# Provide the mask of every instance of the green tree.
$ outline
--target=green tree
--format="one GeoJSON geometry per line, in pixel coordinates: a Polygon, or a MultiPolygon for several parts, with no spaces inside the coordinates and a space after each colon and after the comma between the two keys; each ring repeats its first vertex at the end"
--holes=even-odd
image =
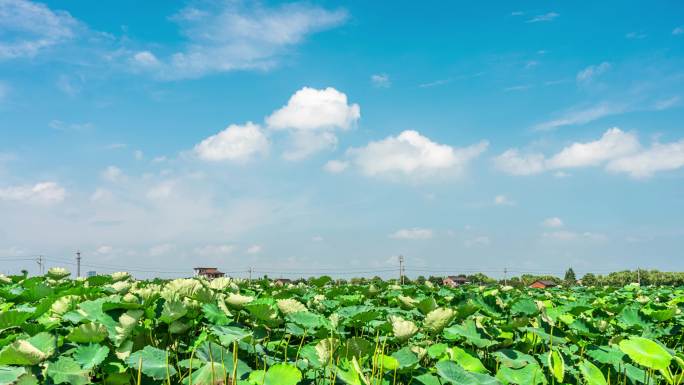
{"type": "Polygon", "coordinates": [[[566,272],[564,278],[565,283],[568,285],[575,285],[577,281],[577,279],[574,270],[571,268],[569,268],[566,272]]]}

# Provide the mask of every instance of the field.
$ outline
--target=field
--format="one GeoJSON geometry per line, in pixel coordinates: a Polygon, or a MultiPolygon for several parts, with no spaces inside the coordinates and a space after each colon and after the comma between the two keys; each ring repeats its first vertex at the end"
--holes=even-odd
{"type": "Polygon", "coordinates": [[[178,279],[171,281],[134,281],[125,273],[72,280],[64,269],[53,269],[44,277],[0,277],[0,384],[235,384],[254,385],[339,384],[359,385],[522,384],[684,384],[684,290],[680,288],[627,286],[620,288],[575,287],[540,290],[493,286],[437,287],[430,284],[398,286],[383,282],[366,285],[334,285],[325,277],[300,285],[278,286],[268,281],[178,279]]]}

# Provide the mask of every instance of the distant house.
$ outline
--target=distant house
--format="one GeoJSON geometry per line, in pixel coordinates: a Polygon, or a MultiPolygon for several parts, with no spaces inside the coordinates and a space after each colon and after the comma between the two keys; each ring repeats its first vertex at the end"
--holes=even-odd
{"type": "Polygon", "coordinates": [[[273,281],[275,285],[280,286],[284,286],[284,285],[292,283],[292,281],[291,279],[283,278],[278,278],[273,281]]]}
{"type": "Polygon", "coordinates": [[[549,288],[557,286],[558,285],[554,282],[549,280],[538,280],[529,285],[530,288],[538,288],[542,289],[549,288]]]}
{"type": "Polygon", "coordinates": [[[87,275],[88,278],[97,276],[97,272],[95,271],[88,271],[86,275],[87,275]]]}
{"type": "Polygon", "coordinates": [[[219,271],[217,268],[213,267],[197,267],[193,269],[195,273],[195,276],[202,276],[211,279],[222,277],[226,276],[225,275],[224,273],[219,271]]]}
{"type": "Polygon", "coordinates": [[[466,277],[464,276],[446,276],[442,281],[443,285],[445,286],[456,287],[470,283],[466,277]]]}

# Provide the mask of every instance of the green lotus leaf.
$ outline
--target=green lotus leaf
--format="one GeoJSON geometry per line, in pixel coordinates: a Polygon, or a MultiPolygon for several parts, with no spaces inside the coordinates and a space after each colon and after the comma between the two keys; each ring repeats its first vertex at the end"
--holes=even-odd
{"type": "Polygon", "coordinates": [[[66,339],[72,342],[81,343],[97,343],[101,342],[108,336],[108,332],[107,328],[103,325],[95,322],[90,323],[82,324],[75,328],[67,335],[66,339]]]}
{"type": "Polygon", "coordinates": [[[151,346],[146,346],[141,350],[131,353],[126,361],[129,367],[136,372],[139,370],[144,374],[151,377],[156,380],[166,379],[168,375],[173,377],[176,373],[174,366],[167,361],[169,361],[168,352],[151,346]]]}
{"type": "Polygon", "coordinates": [[[587,385],[607,385],[607,382],[601,370],[589,361],[585,360],[578,366],[587,385]]]}
{"type": "Polygon", "coordinates": [[[59,358],[56,362],[52,362],[48,365],[47,374],[53,380],[55,384],[67,383],[71,385],[83,385],[91,382],[88,369],[83,369],[73,358],[64,356],[59,358]]]}
{"type": "Polygon", "coordinates": [[[621,341],[619,345],[620,349],[626,354],[635,362],[650,369],[661,370],[666,370],[672,360],[672,355],[659,344],[647,338],[633,336],[628,339],[621,341]]]}
{"type": "Polygon", "coordinates": [[[0,384],[14,384],[26,371],[24,367],[0,366],[0,384]]]}
{"type": "Polygon", "coordinates": [[[441,361],[436,364],[437,373],[442,379],[455,385],[502,385],[497,379],[486,374],[478,373],[472,373],[465,370],[455,362],[451,361],[441,361]]]}
{"type": "Polygon", "coordinates": [[[74,353],[73,358],[82,368],[86,369],[90,369],[95,367],[102,363],[109,353],[109,347],[95,344],[91,344],[89,345],[82,345],[78,347],[74,353]]]}
{"type": "Polygon", "coordinates": [[[9,345],[5,346],[0,352],[0,365],[35,365],[46,360],[55,352],[56,346],[56,339],[51,333],[42,332],[26,339],[20,339],[15,341],[9,345]]]}
{"type": "Polygon", "coordinates": [[[302,380],[302,375],[299,369],[294,366],[283,364],[277,364],[268,368],[264,377],[264,385],[295,385],[302,380]]]}

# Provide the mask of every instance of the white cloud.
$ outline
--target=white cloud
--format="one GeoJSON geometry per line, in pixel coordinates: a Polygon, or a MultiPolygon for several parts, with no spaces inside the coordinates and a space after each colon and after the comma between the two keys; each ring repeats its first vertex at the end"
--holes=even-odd
{"type": "Polygon", "coordinates": [[[371,81],[374,86],[376,87],[383,88],[387,88],[391,86],[391,81],[388,75],[386,74],[373,74],[371,77],[371,81]]]}
{"type": "Polygon", "coordinates": [[[503,195],[497,195],[494,199],[494,203],[495,205],[506,206],[510,206],[515,205],[515,202],[509,199],[507,196],[503,195]]]}
{"type": "Polygon", "coordinates": [[[548,22],[552,21],[561,15],[555,12],[549,12],[549,13],[538,15],[527,21],[529,23],[544,22],[548,22]]]}
{"type": "MultiPolygon", "coordinates": [[[[517,149],[511,149],[494,158],[495,167],[504,172],[513,175],[530,175],[552,170],[596,166],[605,166],[606,170],[618,173],[626,173],[635,178],[644,178],[652,176],[655,172],[679,169],[684,166],[684,139],[676,142],[666,143],[655,143],[648,148],[643,148],[635,134],[625,132],[617,128],[611,128],[604,133],[601,138],[595,141],[580,143],[573,143],[548,159],[542,154],[520,154],[517,149]]],[[[556,172],[555,177],[564,177],[569,175],[562,172],[556,172]]]]}
{"type": "Polygon", "coordinates": [[[610,70],[612,66],[609,62],[603,62],[597,65],[592,65],[587,67],[578,73],[576,77],[577,81],[581,83],[586,83],[590,82],[599,76],[610,70]]]}
{"type": "Polygon", "coordinates": [[[283,154],[283,159],[294,161],[304,159],[318,152],[326,150],[332,150],[336,148],[338,141],[337,137],[333,132],[327,131],[319,132],[311,131],[298,130],[290,132],[290,146],[283,154]]]}
{"type": "Polygon", "coordinates": [[[494,164],[496,168],[508,174],[515,175],[530,175],[540,173],[545,170],[545,159],[543,154],[529,154],[521,155],[518,149],[509,149],[500,155],[494,158],[494,164]]]}
{"type": "Polygon", "coordinates": [[[153,200],[165,199],[169,197],[173,194],[175,185],[176,183],[173,181],[164,181],[155,185],[147,191],[146,196],[148,199],[153,200]]]}
{"type": "Polygon", "coordinates": [[[647,178],[660,171],[675,170],[684,167],[684,139],[676,142],[662,144],[657,142],[649,148],[637,153],[613,160],[607,165],[607,169],[612,172],[622,173],[626,173],[635,178],[647,178]]]}
{"type": "Polygon", "coordinates": [[[181,35],[187,39],[186,48],[165,59],[160,58],[148,51],[137,52],[132,60],[145,63],[151,72],[162,78],[186,78],[199,77],[213,73],[249,69],[265,70],[276,66],[283,55],[287,54],[288,50],[302,43],[311,34],[338,26],[346,22],[347,14],[345,10],[328,10],[321,7],[299,3],[270,8],[258,3],[229,2],[209,2],[197,3],[182,10],[171,18],[181,27],[181,35]]]}
{"type": "Polygon", "coordinates": [[[198,157],[207,161],[232,161],[243,162],[248,160],[259,154],[263,154],[267,153],[270,145],[268,139],[262,130],[260,126],[251,122],[241,125],[232,124],[222,131],[205,139],[195,146],[194,150],[198,157]]]}
{"type": "Polygon", "coordinates": [[[362,173],[368,176],[400,176],[427,177],[442,173],[452,173],[459,174],[463,172],[471,161],[485,151],[488,146],[486,141],[463,148],[457,148],[434,142],[414,130],[406,130],[395,137],[391,136],[385,139],[370,143],[364,147],[348,149],[347,154],[362,173]]]}
{"type": "Polygon", "coordinates": [[[550,228],[558,228],[563,226],[563,222],[560,218],[556,217],[552,217],[545,219],[542,223],[543,226],[550,228]]]}
{"type": "Polygon", "coordinates": [[[464,241],[464,245],[468,248],[480,246],[487,246],[491,244],[491,241],[489,237],[485,236],[478,236],[476,237],[467,239],[464,241]]]}
{"type": "Polygon", "coordinates": [[[110,191],[106,189],[101,188],[97,188],[90,197],[91,202],[102,202],[111,201],[114,197],[113,193],[110,191]]]}
{"type": "Polygon", "coordinates": [[[433,232],[431,229],[421,228],[413,228],[409,229],[401,229],[389,235],[389,237],[395,239],[418,240],[422,240],[431,239],[433,236],[433,232]]]}
{"type": "Polygon", "coordinates": [[[585,143],[574,143],[564,149],[547,161],[547,168],[554,169],[593,166],[600,164],[608,160],[631,154],[639,150],[640,144],[635,134],[624,132],[618,128],[611,128],[605,132],[599,140],[585,143]]]}
{"type": "Polygon", "coordinates": [[[555,129],[561,127],[572,125],[579,125],[588,123],[608,116],[617,115],[628,111],[629,109],[626,105],[622,104],[606,103],[600,103],[590,107],[571,109],[556,119],[554,119],[540,123],[534,126],[533,129],[539,131],[546,131],[555,129]]]}
{"type": "Polygon", "coordinates": [[[194,253],[202,257],[213,257],[229,255],[235,250],[235,246],[226,244],[220,244],[218,245],[207,245],[200,247],[194,248],[194,253]]]}
{"type": "Polygon", "coordinates": [[[286,106],[275,111],[266,118],[266,123],[271,130],[287,130],[290,134],[290,147],[284,154],[285,159],[292,160],[299,160],[321,151],[335,148],[338,141],[335,130],[347,130],[354,126],[360,117],[360,108],[358,104],[350,104],[345,94],[333,88],[318,89],[304,87],[291,96],[286,106]]]}
{"type": "Polygon", "coordinates": [[[331,87],[320,90],[308,87],[304,87],[291,96],[287,105],[272,113],[266,120],[268,127],[272,129],[318,130],[337,129],[345,130],[350,128],[360,119],[360,108],[358,104],[349,104],[345,94],[331,87]]]}
{"type": "Polygon", "coordinates": [[[107,254],[111,253],[113,249],[112,246],[106,245],[101,245],[96,249],[96,253],[101,254],[107,254]]]}
{"type": "Polygon", "coordinates": [[[68,12],[51,10],[46,5],[25,0],[1,0],[0,5],[0,36],[4,36],[0,43],[0,60],[27,57],[32,57],[49,48],[73,39],[79,24],[68,12]]]}
{"type": "Polygon", "coordinates": [[[246,251],[249,254],[257,254],[262,252],[263,248],[261,245],[253,245],[249,247],[248,247],[246,251]]]}
{"type": "Polygon", "coordinates": [[[136,160],[142,160],[144,158],[144,154],[143,151],[139,150],[135,150],[133,155],[136,160]]]}
{"type": "Polygon", "coordinates": [[[13,201],[21,201],[46,205],[59,203],[65,200],[66,194],[66,190],[55,182],[41,182],[32,186],[28,185],[20,186],[12,186],[4,188],[0,188],[0,200],[13,201]]]}
{"type": "Polygon", "coordinates": [[[155,55],[149,51],[141,51],[133,55],[133,64],[143,67],[156,67],[161,64],[155,55]]]}
{"type": "Polygon", "coordinates": [[[673,28],[672,35],[680,35],[684,34],[684,27],[680,27],[673,28]]]}
{"type": "Polygon", "coordinates": [[[110,182],[116,182],[125,181],[126,177],[122,170],[115,166],[109,166],[104,170],[103,170],[101,174],[102,178],[110,182]]]}
{"type": "Polygon", "coordinates": [[[82,123],[66,123],[62,121],[58,120],[51,120],[48,124],[49,127],[53,129],[58,131],[71,132],[84,132],[92,130],[95,126],[93,124],[88,122],[82,123]]]}
{"type": "Polygon", "coordinates": [[[344,171],[348,168],[349,164],[349,163],[345,161],[335,160],[330,160],[323,166],[324,170],[330,173],[340,173],[344,171]]]}
{"type": "Polygon", "coordinates": [[[324,240],[325,239],[321,236],[313,236],[312,239],[313,242],[323,242],[324,240]]]}
{"type": "Polygon", "coordinates": [[[166,243],[164,244],[155,245],[149,248],[148,253],[149,255],[154,257],[158,256],[167,255],[173,251],[176,250],[176,246],[173,244],[166,243]]]}
{"type": "Polygon", "coordinates": [[[577,238],[579,236],[575,233],[576,232],[560,230],[562,231],[556,231],[552,232],[544,233],[541,235],[545,238],[549,238],[551,239],[564,241],[573,240],[577,238]]]}

